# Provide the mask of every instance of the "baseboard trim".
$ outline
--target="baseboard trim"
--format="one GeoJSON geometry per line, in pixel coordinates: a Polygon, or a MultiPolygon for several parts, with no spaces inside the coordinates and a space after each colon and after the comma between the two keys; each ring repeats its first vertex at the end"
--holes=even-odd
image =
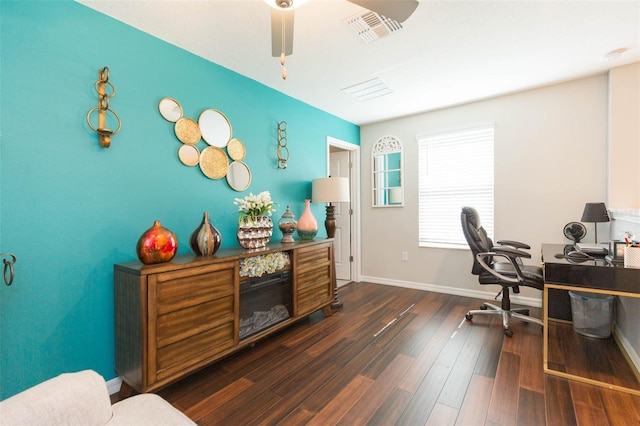
{"type": "Polygon", "coordinates": [[[106,382],[107,387],[109,395],[112,395],[118,393],[120,389],[122,383],[122,379],[120,377],[116,377],[116,378],[110,380],[106,382]]]}
{"type": "Polygon", "coordinates": [[[619,345],[622,349],[625,355],[631,363],[632,363],[636,370],[636,375],[639,375],[640,380],[640,357],[628,340],[620,328],[616,325],[614,328],[614,335],[619,345]]]}
{"type": "MultiPolygon", "coordinates": [[[[491,300],[495,298],[496,292],[487,292],[479,290],[473,290],[423,283],[408,281],[397,280],[368,276],[361,276],[362,281],[374,283],[421,290],[429,291],[460,296],[491,300]]],[[[542,292],[540,298],[525,297],[517,295],[511,294],[511,301],[516,304],[534,307],[542,307],[542,292]]]]}

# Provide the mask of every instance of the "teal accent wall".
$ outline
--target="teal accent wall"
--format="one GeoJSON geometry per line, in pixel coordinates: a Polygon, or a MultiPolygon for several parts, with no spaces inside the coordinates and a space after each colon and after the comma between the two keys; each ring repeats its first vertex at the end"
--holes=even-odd
{"type": "MultiPolygon", "coordinates": [[[[189,253],[188,237],[201,220],[204,211],[208,211],[215,226],[222,232],[223,247],[236,246],[237,211],[232,199],[268,189],[279,206],[274,218],[279,218],[288,204],[297,217],[303,212],[304,198],[310,198],[311,179],[326,175],[326,135],[359,145],[359,127],[152,37],[75,2],[67,1],[0,1],[1,50],[0,101],[0,251],[16,254],[15,281],[11,287],[0,284],[0,328],[1,334],[0,395],[2,399],[62,372],[93,368],[109,380],[114,378],[113,264],[136,259],[135,246],[139,235],[157,220],[177,234],[180,253],[189,253]],[[233,135],[245,143],[253,180],[247,192],[232,191],[224,180],[209,180],[197,168],[184,167],[176,157],[180,144],[173,133],[173,124],[160,117],[157,106],[162,97],[173,97],[182,104],[185,116],[195,119],[206,107],[224,111],[233,126],[233,135]],[[108,66],[117,92],[109,104],[122,118],[122,129],[107,150],[102,148],[84,120],[88,110],[99,102],[94,86],[100,68],[108,66]],[[285,170],[276,169],[276,122],[288,121],[289,167],[285,170]]],[[[317,218],[324,218],[324,206],[315,204],[312,211],[317,218]]],[[[272,72],[281,72],[276,62],[272,72]]],[[[273,239],[282,237],[276,229],[273,239]]],[[[318,238],[326,236],[321,228],[318,238]]]]}

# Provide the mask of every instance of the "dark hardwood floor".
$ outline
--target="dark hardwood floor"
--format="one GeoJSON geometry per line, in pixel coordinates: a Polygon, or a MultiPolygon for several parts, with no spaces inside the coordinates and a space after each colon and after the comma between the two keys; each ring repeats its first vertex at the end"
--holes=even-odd
{"type": "MultiPolygon", "coordinates": [[[[512,338],[504,337],[498,317],[474,317],[473,323],[464,321],[465,311],[477,308],[482,301],[470,298],[367,283],[353,283],[341,289],[340,296],[345,305],[328,318],[321,311],[294,326],[157,392],[200,425],[242,425],[265,424],[300,425],[395,425],[640,425],[640,397],[546,375],[542,372],[542,335],[540,327],[514,321],[512,338]]],[[[532,315],[540,316],[540,309],[532,309],[532,315]]]]}

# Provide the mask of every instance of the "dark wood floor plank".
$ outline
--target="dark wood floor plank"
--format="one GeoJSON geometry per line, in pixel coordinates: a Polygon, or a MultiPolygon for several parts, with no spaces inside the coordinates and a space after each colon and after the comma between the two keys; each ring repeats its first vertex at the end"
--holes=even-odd
{"type": "Polygon", "coordinates": [[[466,393],[455,424],[460,426],[475,425],[485,425],[486,416],[491,399],[491,395],[494,384],[494,379],[481,375],[473,375],[466,393]]]}
{"type": "Polygon", "coordinates": [[[514,340],[519,342],[518,354],[520,357],[520,368],[519,383],[520,387],[540,394],[544,394],[543,348],[541,344],[542,334],[540,327],[531,324],[523,327],[515,328],[518,335],[515,339],[511,338],[506,340],[514,340]]]}
{"type": "Polygon", "coordinates": [[[574,402],[574,409],[578,425],[587,425],[610,426],[615,426],[610,424],[606,413],[602,407],[588,405],[580,402],[574,402]]]}
{"type": "Polygon", "coordinates": [[[378,408],[386,399],[396,386],[402,376],[415,359],[399,353],[396,357],[379,376],[372,385],[341,419],[340,424],[354,425],[367,423],[369,418],[375,413],[378,408]]]}
{"type": "Polygon", "coordinates": [[[440,335],[434,335],[423,349],[423,351],[418,355],[401,380],[398,385],[399,388],[412,394],[416,392],[424,379],[433,365],[441,350],[445,345],[448,339],[447,337],[440,335]]]}
{"type": "Polygon", "coordinates": [[[399,419],[398,424],[410,425],[425,424],[449,375],[451,367],[441,365],[436,363],[431,368],[414,395],[399,419]]]}
{"type": "MultiPolygon", "coordinates": [[[[313,420],[314,416],[314,413],[308,412],[302,408],[298,407],[286,416],[285,418],[278,422],[278,426],[296,426],[308,424],[309,421],[313,420]]],[[[265,426],[271,424],[265,420],[258,424],[265,425],[265,426]]]]}
{"type": "Polygon", "coordinates": [[[500,358],[498,369],[496,375],[487,417],[487,423],[497,425],[514,425],[516,421],[517,410],[519,389],[520,357],[510,352],[502,352],[500,358]]]}
{"type": "Polygon", "coordinates": [[[413,396],[413,393],[407,392],[396,387],[381,404],[369,419],[367,424],[374,425],[393,425],[403,412],[413,396]]]}
{"type": "Polygon", "coordinates": [[[474,373],[491,378],[495,378],[496,373],[503,343],[505,339],[501,324],[497,319],[494,319],[495,325],[491,323],[487,326],[482,326],[475,324],[467,324],[466,326],[471,327],[475,330],[479,328],[486,332],[486,339],[484,342],[474,373]]]}
{"type": "Polygon", "coordinates": [[[460,409],[470,382],[482,347],[468,342],[461,348],[459,355],[439,396],[438,403],[443,404],[456,409],[460,409]]]}
{"type": "Polygon", "coordinates": [[[379,354],[363,369],[362,374],[372,379],[376,379],[396,357],[399,354],[404,354],[403,350],[417,332],[413,330],[408,330],[401,328],[403,324],[407,324],[412,319],[409,317],[405,317],[384,332],[390,334],[386,335],[394,337],[384,343],[376,339],[373,344],[381,349],[379,354]]]}
{"type": "Polygon", "coordinates": [[[600,392],[604,408],[610,423],[617,426],[623,426],[632,425],[636,426],[640,424],[640,397],[627,394],[602,388],[600,392]]]}
{"type": "Polygon", "coordinates": [[[568,426],[577,425],[577,419],[576,419],[568,380],[549,375],[545,375],[545,399],[546,419],[547,425],[559,425],[568,426]]]}
{"type": "Polygon", "coordinates": [[[447,405],[440,403],[436,403],[431,412],[425,424],[431,426],[437,426],[454,425],[458,414],[458,410],[447,405]]]}
{"type": "Polygon", "coordinates": [[[545,398],[543,393],[534,391],[524,388],[520,388],[518,395],[518,400],[516,422],[517,426],[535,426],[544,425],[546,421],[545,404],[545,398]]]}
{"type": "Polygon", "coordinates": [[[198,402],[185,410],[185,414],[193,420],[197,422],[210,412],[234,398],[251,387],[253,383],[243,378],[241,378],[222,389],[202,399],[198,402]]]}
{"type": "Polygon", "coordinates": [[[308,426],[321,426],[337,424],[340,420],[375,382],[375,381],[363,376],[358,375],[339,391],[334,398],[330,401],[315,415],[313,419],[309,421],[308,426]]]}

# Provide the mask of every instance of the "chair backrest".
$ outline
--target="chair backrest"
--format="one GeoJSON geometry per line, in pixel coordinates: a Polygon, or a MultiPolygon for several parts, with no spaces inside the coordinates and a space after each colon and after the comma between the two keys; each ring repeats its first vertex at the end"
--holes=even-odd
{"type": "MultiPolygon", "coordinates": [[[[491,251],[492,247],[494,246],[493,242],[488,236],[481,224],[479,216],[476,210],[472,207],[463,207],[461,213],[461,220],[462,230],[473,255],[473,261],[472,274],[477,275],[484,271],[480,264],[476,261],[476,256],[478,253],[491,251]]],[[[487,263],[493,263],[488,261],[487,263]]]]}

